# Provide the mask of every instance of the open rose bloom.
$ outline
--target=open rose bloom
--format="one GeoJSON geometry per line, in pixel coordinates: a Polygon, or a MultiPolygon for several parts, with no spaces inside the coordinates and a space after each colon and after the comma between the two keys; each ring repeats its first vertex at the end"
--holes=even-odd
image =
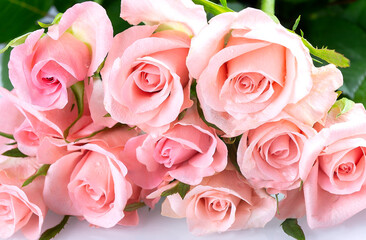
{"type": "MultiPolygon", "coordinates": [[[[336,91],[343,83],[342,72],[333,64],[315,67],[308,49],[300,36],[282,26],[261,10],[251,8],[218,14],[207,21],[206,8],[189,0],[122,0],[120,17],[132,25],[121,33],[114,32],[106,11],[100,4],[88,1],[77,4],[68,9],[48,27],[30,33],[23,42],[18,42],[10,54],[9,77],[15,89],[0,88],[0,170],[0,238],[8,238],[20,230],[27,239],[39,239],[48,210],[60,215],[74,216],[92,226],[110,229],[116,225],[134,226],[139,223],[138,209],[146,206],[153,209],[162,197],[162,216],[174,218],[185,218],[190,232],[200,235],[263,227],[275,217],[281,219],[306,217],[310,228],[330,226],[340,223],[366,208],[366,112],[363,106],[344,98],[337,101],[338,95],[336,91]],[[277,194],[283,195],[280,201],[277,194]]],[[[219,7],[223,12],[227,7],[219,7]]]]}

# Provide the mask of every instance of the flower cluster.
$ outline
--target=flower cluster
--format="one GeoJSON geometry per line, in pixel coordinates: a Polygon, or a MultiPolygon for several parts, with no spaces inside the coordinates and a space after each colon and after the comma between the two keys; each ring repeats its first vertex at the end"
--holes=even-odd
{"type": "Polygon", "coordinates": [[[76,216],[95,226],[109,228],[118,225],[138,225],[137,208],[146,205],[153,208],[161,197],[166,197],[162,205],[162,216],[186,218],[190,232],[197,235],[234,230],[262,227],[274,217],[285,219],[306,216],[310,228],[329,226],[339,223],[366,208],[366,112],[361,104],[354,104],[346,99],[337,100],[337,90],[343,83],[342,73],[332,64],[318,68],[314,66],[310,54],[301,37],[283,27],[262,11],[250,8],[237,12],[228,12],[215,16],[207,23],[205,9],[189,0],[121,0],[121,17],[134,26],[114,36],[111,23],[104,9],[95,2],[82,2],[69,9],[46,31],[38,30],[29,34],[24,42],[12,50],[9,63],[9,77],[14,88],[11,92],[1,87],[0,109],[3,113],[0,124],[0,238],[7,238],[20,229],[28,239],[38,239],[48,209],[58,214],[76,216]],[[276,203],[277,193],[285,197],[276,203]]]}

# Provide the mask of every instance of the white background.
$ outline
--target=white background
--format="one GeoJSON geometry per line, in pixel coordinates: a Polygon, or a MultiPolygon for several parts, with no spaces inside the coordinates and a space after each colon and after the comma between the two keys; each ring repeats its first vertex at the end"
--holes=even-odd
{"type": "MultiPolygon", "coordinates": [[[[74,217],[70,218],[69,222],[61,233],[54,238],[56,240],[64,240],[83,239],[98,240],[100,239],[113,240],[186,240],[190,239],[195,240],[262,240],[289,240],[293,239],[285,234],[280,226],[281,221],[274,219],[263,228],[228,232],[198,237],[191,235],[188,230],[185,219],[171,219],[160,215],[160,204],[156,208],[150,211],[146,207],[139,210],[140,222],[138,226],[130,227],[117,226],[110,229],[106,229],[90,227],[86,221],[80,221],[74,217]]],[[[307,240],[343,240],[347,238],[350,240],[366,240],[366,212],[364,211],[356,215],[342,224],[337,226],[325,229],[318,229],[312,230],[307,226],[305,217],[299,221],[303,229],[307,240]]],[[[51,213],[46,217],[44,230],[60,222],[62,217],[51,213]]],[[[25,239],[20,232],[9,239],[16,240],[21,240],[25,239]]]]}

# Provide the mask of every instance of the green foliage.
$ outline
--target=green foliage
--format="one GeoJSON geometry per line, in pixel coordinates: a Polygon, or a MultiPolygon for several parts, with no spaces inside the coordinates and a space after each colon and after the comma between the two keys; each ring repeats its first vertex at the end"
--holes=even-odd
{"type": "Polygon", "coordinates": [[[17,158],[23,158],[28,157],[28,156],[22,153],[18,148],[14,148],[14,149],[9,150],[1,154],[4,156],[12,157],[17,158]]]}
{"type": "Polygon", "coordinates": [[[166,197],[173,194],[178,193],[181,197],[183,199],[190,189],[190,185],[180,182],[177,185],[172,188],[165,191],[161,194],[162,197],[166,197]]]}
{"type": "Polygon", "coordinates": [[[104,6],[111,21],[113,26],[114,34],[115,35],[123,31],[131,26],[129,23],[120,18],[121,5],[121,1],[109,0],[104,0],[103,2],[103,6],[104,6]]]}
{"type": "Polygon", "coordinates": [[[71,216],[66,215],[59,224],[47,230],[43,233],[39,239],[40,240],[49,240],[53,238],[64,228],[68,221],[70,217],[71,216]]]}
{"type": "Polygon", "coordinates": [[[353,99],[357,96],[357,99],[362,99],[365,93],[366,95],[364,82],[366,78],[366,2],[360,0],[348,5],[337,6],[332,8],[329,7],[312,14],[312,18],[307,21],[307,27],[306,34],[313,45],[322,46],[327,46],[343,54],[350,59],[351,65],[349,68],[341,69],[344,79],[344,85],[339,89],[343,91],[343,94],[353,99]]]}
{"type": "Polygon", "coordinates": [[[308,48],[311,54],[327,62],[335,65],[339,67],[345,68],[350,66],[350,60],[343,56],[342,54],[335,52],[335,50],[327,49],[327,47],[324,47],[320,49],[312,46],[307,40],[302,37],[302,41],[304,45],[308,48]]]}
{"type": "Polygon", "coordinates": [[[9,77],[8,68],[8,64],[10,57],[10,51],[6,51],[2,54],[0,54],[1,60],[1,86],[9,90],[13,89],[13,87],[10,81],[9,77]]]}
{"type": "Polygon", "coordinates": [[[9,47],[14,47],[19,45],[25,42],[25,41],[29,35],[31,33],[27,33],[23,35],[22,35],[11,40],[4,48],[0,49],[0,54],[4,53],[9,47]]]}
{"type": "Polygon", "coordinates": [[[346,98],[342,98],[342,99],[337,100],[331,108],[331,109],[335,109],[339,112],[336,117],[338,117],[352,109],[355,104],[353,101],[346,98]]]}
{"type": "Polygon", "coordinates": [[[292,28],[292,31],[295,32],[298,26],[301,19],[301,15],[299,15],[299,16],[296,20],[292,28]]]}
{"type": "Polygon", "coordinates": [[[38,21],[38,25],[43,28],[47,28],[55,24],[58,24],[60,21],[62,17],[63,13],[58,13],[55,17],[53,21],[49,24],[41,23],[43,22],[38,21]]]}
{"type": "MultiPolygon", "coordinates": [[[[213,2],[206,0],[193,0],[194,3],[204,6],[205,11],[214,15],[216,15],[227,12],[232,12],[234,11],[226,6],[221,6],[213,2]]],[[[222,3],[221,0],[220,2],[222,3]]]]}
{"type": "Polygon", "coordinates": [[[53,0],[0,0],[0,33],[1,31],[0,39],[0,43],[4,43],[25,33],[30,31],[35,28],[36,21],[47,15],[47,13],[52,4],[53,0]]]}
{"type": "Polygon", "coordinates": [[[299,225],[297,219],[289,218],[288,218],[281,224],[283,231],[288,235],[298,240],[305,240],[305,236],[303,231],[299,225]]]}
{"type": "Polygon", "coordinates": [[[227,1],[225,0],[220,0],[220,2],[223,7],[227,7],[227,1]]]}
{"type": "Polygon", "coordinates": [[[0,136],[13,140],[15,140],[13,135],[2,132],[0,132],[0,136]]]}
{"type": "Polygon", "coordinates": [[[124,211],[129,212],[136,210],[145,206],[147,205],[143,202],[136,202],[134,203],[129,204],[125,207],[124,211]]]}
{"type": "Polygon", "coordinates": [[[50,166],[50,164],[45,164],[43,165],[39,168],[35,174],[30,177],[23,183],[22,187],[24,187],[28,185],[34,181],[34,179],[35,179],[40,176],[46,176],[49,168],[50,166]]]}
{"type": "Polygon", "coordinates": [[[67,142],[67,137],[68,137],[70,129],[73,127],[82,116],[84,111],[84,88],[85,90],[84,82],[82,81],[80,81],[71,86],[71,89],[74,94],[76,101],[76,102],[78,109],[78,115],[77,117],[64,132],[64,138],[67,142]]]}

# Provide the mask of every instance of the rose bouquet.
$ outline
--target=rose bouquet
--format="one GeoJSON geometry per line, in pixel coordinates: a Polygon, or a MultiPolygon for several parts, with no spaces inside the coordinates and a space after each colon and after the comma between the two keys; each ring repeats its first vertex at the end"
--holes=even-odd
{"type": "Polygon", "coordinates": [[[196,235],[263,227],[275,217],[285,220],[282,225],[285,232],[297,239],[305,239],[296,219],[306,215],[310,228],[331,226],[340,223],[366,208],[366,158],[366,112],[363,105],[350,100],[335,91],[343,85],[343,75],[337,67],[349,67],[349,60],[333,50],[314,48],[303,36],[296,33],[297,20],[292,30],[283,27],[273,13],[272,1],[263,1],[262,10],[246,8],[234,13],[224,0],[219,4],[203,0],[122,0],[120,17],[133,26],[114,36],[111,22],[104,8],[96,2],[81,2],[57,15],[51,24],[40,23],[41,28],[13,40],[4,48],[13,47],[8,65],[9,76],[13,89],[0,88],[0,109],[3,114],[0,121],[0,238],[9,238],[20,229],[28,239],[50,239],[61,230],[71,215],[98,227],[109,228],[117,225],[132,226],[139,224],[137,209],[147,206],[152,209],[162,197],[162,215],[174,218],[186,218],[189,231],[196,235]],[[59,225],[42,233],[41,229],[48,210],[65,217],[59,225]],[[329,63],[316,68],[312,56],[329,63]],[[205,11],[212,13],[209,23],[205,11]]]}

